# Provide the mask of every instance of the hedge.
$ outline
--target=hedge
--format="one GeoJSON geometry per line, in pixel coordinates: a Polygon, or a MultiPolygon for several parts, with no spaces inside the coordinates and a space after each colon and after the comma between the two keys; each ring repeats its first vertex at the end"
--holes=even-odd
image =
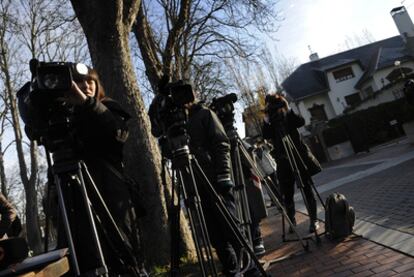
{"type": "Polygon", "coordinates": [[[365,148],[385,142],[402,135],[402,130],[401,125],[405,122],[414,120],[414,106],[409,105],[405,100],[405,97],[397,100],[383,104],[350,114],[343,115],[339,117],[330,120],[327,125],[328,127],[323,133],[326,144],[328,147],[345,141],[350,139],[357,153],[360,147],[365,148]],[[390,122],[396,119],[397,125],[391,127],[390,122]],[[359,144],[367,144],[362,146],[359,144]]]}

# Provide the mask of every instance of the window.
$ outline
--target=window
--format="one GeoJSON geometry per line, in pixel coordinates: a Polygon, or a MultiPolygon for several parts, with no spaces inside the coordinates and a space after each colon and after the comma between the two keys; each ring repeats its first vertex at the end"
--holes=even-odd
{"type": "Polygon", "coordinates": [[[319,105],[318,104],[314,104],[311,108],[308,109],[311,115],[311,121],[325,121],[327,120],[327,116],[325,111],[324,106],[323,104],[319,105]]]}
{"type": "Polygon", "coordinates": [[[373,95],[374,93],[373,88],[370,86],[364,89],[364,91],[365,97],[369,97],[373,95]]]}
{"type": "Polygon", "coordinates": [[[392,92],[395,99],[398,99],[403,97],[404,96],[403,89],[401,88],[396,88],[398,89],[394,89],[392,92]]]}
{"type": "Polygon", "coordinates": [[[359,93],[355,93],[347,96],[345,96],[345,100],[347,104],[347,105],[352,106],[361,102],[361,98],[359,93]]]}
{"type": "Polygon", "coordinates": [[[352,79],[354,76],[354,74],[351,67],[346,67],[348,68],[341,69],[333,72],[333,75],[337,83],[340,82],[350,79],[352,79]]]}

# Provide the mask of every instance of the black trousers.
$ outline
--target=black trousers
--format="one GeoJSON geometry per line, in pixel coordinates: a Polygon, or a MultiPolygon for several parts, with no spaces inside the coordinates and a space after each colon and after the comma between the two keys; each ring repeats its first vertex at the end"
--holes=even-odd
{"type": "MultiPolygon", "coordinates": [[[[295,216],[295,206],[294,202],[295,184],[295,177],[289,162],[286,157],[282,159],[278,159],[277,163],[278,167],[277,174],[278,179],[283,197],[285,207],[288,215],[291,220],[293,220],[295,216]]],[[[312,190],[311,181],[310,176],[304,172],[304,169],[299,169],[301,178],[303,183],[303,189],[308,205],[308,211],[310,218],[312,221],[316,220],[316,202],[314,194],[312,190]]]]}
{"type": "MultiPolygon", "coordinates": [[[[237,269],[238,263],[238,259],[240,248],[235,240],[229,227],[208,193],[202,188],[198,190],[199,192],[208,232],[211,244],[216,251],[218,257],[223,267],[223,273],[227,276],[233,276],[232,273],[237,269]]],[[[225,205],[229,212],[234,216],[236,211],[235,205],[235,201],[232,190],[220,194],[225,205]]]]}

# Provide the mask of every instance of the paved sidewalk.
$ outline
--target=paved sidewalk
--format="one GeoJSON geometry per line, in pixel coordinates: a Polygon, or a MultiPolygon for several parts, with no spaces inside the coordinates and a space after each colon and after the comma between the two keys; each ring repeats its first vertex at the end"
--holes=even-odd
{"type": "MultiPolygon", "coordinates": [[[[310,252],[304,252],[303,248],[299,242],[282,242],[282,229],[281,216],[276,214],[276,209],[272,209],[271,214],[267,219],[262,222],[262,227],[267,253],[261,260],[265,262],[266,271],[273,276],[382,276],[414,276],[414,259],[409,256],[390,249],[363,238],[354,236],[344,241],[335,243],[328,240],[325,236],[321,236],[321,245],[316,245],[313,240],[309,242],[310,252]],[[270,264],[267,263],[281,258],[284,260],[270,264]],[[290,258],[286,257],[293,254],[298,254],[290,258]]],[[[301,213],[297,213],[298,229],[302,235],[308,235],[307,231],[308,227],[308,218],[301,213]]],[[[289,238],[295,238],[295,235],[289,235],[289,238]]]]}
{"type": "MultiPolygon", "coordinates": [[[[345,194],[351,204],[355,208],[357,219],[354,229],[355,233],[362,236],[355,235],[342,242],[331,242],[323,236],[321,245],[317,245],[310,240],[310,248],[311,252],[296,256],[271,264],[270,261],[296,253],[303,253],[303,247],[297,242],[282,242],[281,218],[274,207],[270,216],[262,222],[262,228],[265,238],[266,248],[269,250],[263,260],[268,262],[266,265],[268,272],[275,276],[414,276],[414,146],[410,145],[404,139],[371,149],[371,152],[358,154],[344,159],[325,164],[322,173],[316,176],[314,180],[323,200],[331,193],[337,191],[345,194]]],[[[303,235],[307,235],[308,220],[300,194],[295,195],[297,214],[298,228],[303,235]]],[[[320,206],[318,217],[324,221],[324,213],[320,206]]]]}

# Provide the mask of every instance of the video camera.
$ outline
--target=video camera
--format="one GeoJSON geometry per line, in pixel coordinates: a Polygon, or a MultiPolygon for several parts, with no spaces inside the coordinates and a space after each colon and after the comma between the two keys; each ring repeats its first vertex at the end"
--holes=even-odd
{"type": "Polygon", "coordinates": [[[188,139],[186,129],[186,125],[188,118],[187,113],[185,109],[185,105],[194,101],[194,93],[191,85],[187,84],[181,81],[160,86],[159,93],[154,99],[150,106],[149,113],[152,125],[152,132],[154,136],[159,137],[165,136],[168,145],[162,145],[164,155],[168,157],[171,155],[175,155],[182,151],[187,151],[186,146],[188,149],[188,139]]]}
{"type": "Polygon", "coordinates": [[[89,70],[87,66],[79,63],[61,62],[40,62],[34,58],[30,62],[30,70],[32,74],[32,81],[25,84],[17,93],[19,112],[25,124],[25,129],[27,134],[30,139],[39,141],[42,144],[47,144],[51,152],[57,147],[57,143],[63,140],[67,137],[71,127],[73,111],[73,107],[66,104],[62,99],[65,92],[71,89],[73,80],[83,79],[87,75],[89,70]]]}
{"type": "Polygon", "coordinates": [[[237,96],[235,93],[231,93],[224,96],[217,98],[213,98],[212,102],[209,107],[215,112],[220,119],[222,123],[225,128],[232,126],[234,121],[234,104],[237,100],[237,96]]]}
{"type": "Polygon", "coordinates": [[[43,96],[41,100],[53,100],[53,98],[62,97],[64,92],[70,90],[72,86],[72,81],[81,80],[87,75],[89,70],[87,66],[81,63],[61,62],[40,62],[33,58],[30,62],[30,70],[32,74],[32,84],[33,92],[37,92],[43,96]],[[43,95],[47,94],[47,96],[43,95]]]}

